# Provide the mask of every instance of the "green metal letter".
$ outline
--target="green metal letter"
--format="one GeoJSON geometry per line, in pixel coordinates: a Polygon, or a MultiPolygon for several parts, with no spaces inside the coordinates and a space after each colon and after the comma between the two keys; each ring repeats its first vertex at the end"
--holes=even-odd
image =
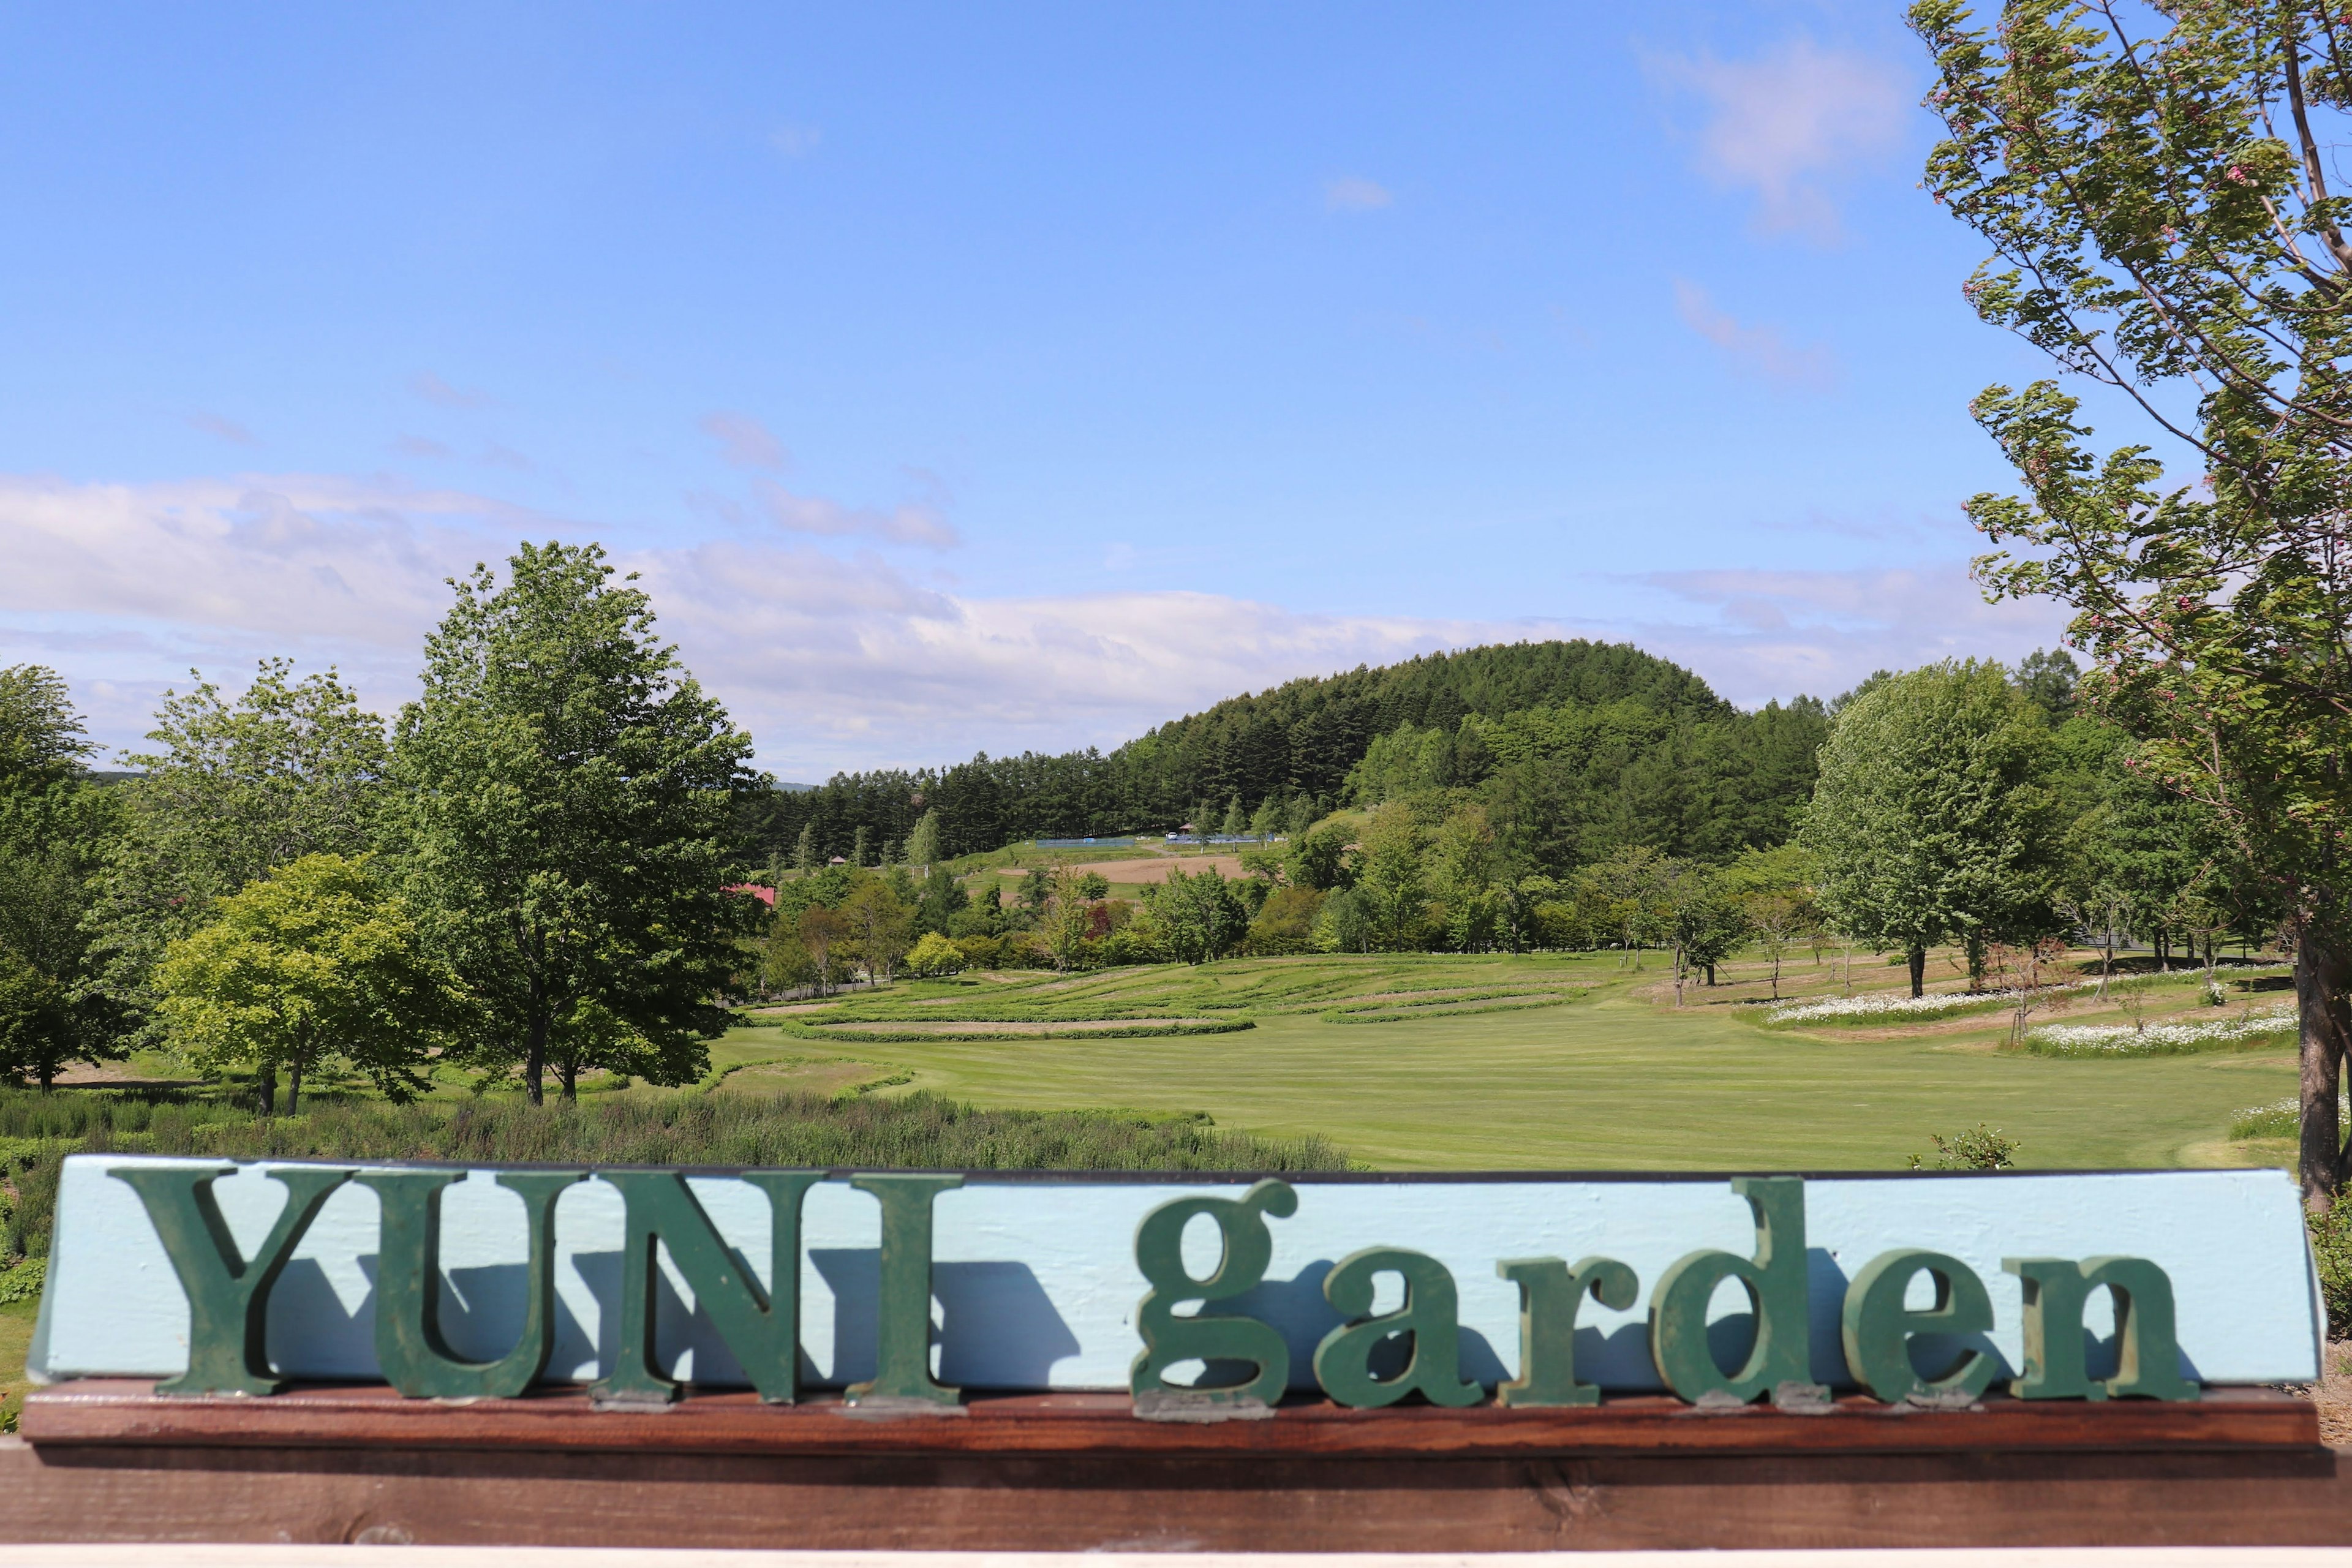
{"type": "Polygon", "coordinates": [[[1457,1289],[1449,1271],[1433,1257],[1403,1248],[1369,1247],[1347,1256],[1324,1278],[1323,1291],[1328,1303],[1353,1321],[1329,1331],[1317,1348],[1313,1363],[1318,1382],[1337,1403],[1356,1408],[1392,1405],[1418,1388],[1433,1405],[1459,1407],[1475,1404],[1484,1396],[1480,1384],[1460,1379],[1457,1289]],[[1393,1378],[1380,1380],[1371,1373],[1369,1358],[1381,1343],[1393,1334],[1410,1334],[1412,1347],[1403,1369],[1393,1378]],[[1404,1284],[1404,1300],[1395,1312],[1370,1317],[1378,1274],[1400,1275],[1404,1284]]]}
{"type": "Polygon", "coordinates": [[[176,1167],[117,1168],[108,1173],[137,1192],[174,1268],[190,1307],[189,1366],[185,1374],[157,1384],[155,1392],[167,1394],[273,1394],[284,1385],[270,1368],[266,1351],[267,1300],[293,1250],[330,1194],[353,1174],[350,1169],[292,1165],[268,1173],[288,1191],[273,1227],[252,1259],[243,1258],[215,1204],[211,1186],[216,1178],[235,1173],[236,1165],[206,1168],[176,1167]]]}
{"type": "Polygon", "coordinates": [[[1663,1272],[1654,1292],[1650,1319],[1653,1356],[1661,1376],[1675,1394],[1695,1403],[1752,1402],[1761,1396],[1805,1404],[1827,1398],[1827,1390],[1811,1382],[1803,1183],[1792,1177],[1738,1177],[1730,1184],[1749,1204],[1756,1225],[1756,1253],[1753,1261],[1717,1250],[1687,1254],[1663,1272]],[[1716,1362],[1706,1337],[1706,1311],[1717,1288],[1727,1279],[1738,1279],[1748,1292],[1754,1310],[1755,1336],[1749,1356],[1738,1373],[1727,1374],[1716,1362]]]}
{"type": "Polygon", "coordinates": [[[881,1207],[881,1237],[878,1264],[877,1373],[871,1381],[849,1385],[845,1395],[851,1405],[952,1407],[959,1404],[959,1390],[938,1384],[930,1373],[931,1316],[932,1206],[935,1194],[961,1186],[961,1175],[888,1173],[854,1176],[850,1184],[875,1196],[881,1207]]]}
{"type": "Polygon", "coordinates": [[[1993,1316],[1989,1296],[1979,1277],[1959,1260],[1935,1252],[1896,1249],[1881,1254],[1858,1273],[1846,1290],[1841,1317],[1845,1358],[1854,1377],[1883,1402],[1968,1404],[1981,1394],[2000,1371],[1998,1358],[1980,1351],[1965,1351],[1933,1378],[1923,1377],[1915,1367],[1908,1342],[1913,1334],[1970,1334],[1991,1330],[1993,1316]],[[1913,1279],[1924,1270],[1935,1280],[1935,1305],[1922,1311],[1906,1308],[1905,1297],[1913,1279]]]}
{"type": "Polygon", "coordinates": [[[2022,1287],[2024,1373],[2011,1383],[2012,1394],[2026,1399],[2141,1397],[2181,1401],[2200,1398],[2199,1384],[2179,1375],[2174,1303],[2168,1276],[2150,1260],[2102,1256],[2079,1262],[2052,1258],[2004,1258],[2003,1269],[2019,1277],[2022,1287]],[[2087,1375],[2083,1316],[2090,1292],[2104,1286],[2111,1290],[2120,1347],[2116,1377],[2094,1384],[2087,1375]]]}
{"type": "Polygon", "coordinates": [[[1600,1403],[1600,1388],[1575,1380],[1574,1339],[1578,1315],[1588,1294],[1613,1310],[1631,1308],[1638,1291],[1638,1279],[1630,1267],[1612,1259],[1588,1256],[1571,1268],[1559,1258],[1547,1258],[1499,1260],[1495,1267],[1498,1277],[1517,1283],[1520,1293],[1519,1377],[1497,1385],[1497,1403],[1509,1407],[1588,1406],[1600,1403]]]}
{"type": "Polygon", "coordinates": [[[598,1404],[666,1403],[679,1397],[679,1384],[654,1370],[656,1243],[661,1243],[762,1400],[791,1404],[797,1395],[800,1218],[803,1195],[824,1175],[814,1171],[746,1171],[740,1179],[765,1193],[771,1205],[771,1288],[765,1294],[720,1237],[681,1174],[674,1171],[600,1171],[597,1175],[622,1192],[627,1217],[619,1306],[620,1327],[613,1372],[593,1389],[598,1404]]]}
{"type": "Polygon", "coordinates": [[[514,1397],[540,1378],[551,1351],[554,1300],[552,1216],[558,1196],[587,1175],[585,1172],[509,1172],[498,1175],[498,1184],[520,1195],[528,1220],[529,1260],[523,1323],[514,1348],[495,1362],[463,1361],[449,1349],[439,1325],[439,1233],[443,1191],[463,1173],[441,1171],[364,1172],[356,1179],[377,1194],[381,1209],[378,1269],[375,1283],[374,1340],[379,1366],[386,1379],[404,1396],[456,1399],[514,1397]]]}
{"type": "Polygon", "coordinates": [[[1260,1284],[1271,1259],[1272,1241],[1265,1216],[1287,1217],[1297,1211],[1296,1190],[1284,1182],[1269,1179],[1254,1184],[1241,1198],[1186,1197],[1162,1204],[1139,1225],[1135,1246],[1136,1265],[1151,1288],[1139,1303],[1136,1321],[1144,1347],[1131,1364],[1130,1386],[1139,1415],[1204,1420],[1269,1413],[1287,1388],[1290,1354],[1278,1331],[1262,1321],[1236,1314],[1175,1314],[1173,1308],[1189,1301],[1205,1304],[1238,1296],[1260,1284]],[[1181,1236],[1191,1220],[1204,1215],[1219,1227],[1222,1252],[1216,1268],[1205,1279],[1192,1278],[1182,1260],[1181,1236]],[[1168,1367],[1193,1360],[1249,1363],[1255,1373],[1244,1382],[1211,1388],[1167,1383],[1168,1367]]]}

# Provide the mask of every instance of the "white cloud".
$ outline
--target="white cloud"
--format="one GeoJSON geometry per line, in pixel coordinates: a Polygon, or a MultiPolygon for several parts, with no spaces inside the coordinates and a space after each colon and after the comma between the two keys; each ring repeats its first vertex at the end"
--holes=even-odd
{"type": "Polygon", "coordinates": [[[2063,606],[2041,599],[1987,604],[1962,561],[1948,560],[1914,566],[1838,571],[1705,570],[1648,574],[1637,580],[1674,603],[1711,612],[1706,621],[1671,613],[1624,628],[1642,647],[1699,670],[1726,698],[1747,706],[1802,691],[1827,698],[1850,688],[1874,669],[1912,668],[1948,658],[1991,657],[2011,661],[2037,647],[2058,646],[2069,616],[2063,606]]]}
{"type": "Polygon", "coordinates": [[[438,406],[453,408],[469,408],[486,406],[491,401],[487,395],[476,390],[458,389],[431,371],[416,373],[409,381],[410,390],[417,396],[438,406]]]}
{"type": "Polygon", "coordinates": [[[732,465],[751,468],[782,469],[790,460],[781,442],[756,417],[720,410],[701,419],[699,427],[719,443],[721,458],[732,465]]]}
{"type": "Polygon", "coordinates": [[[1821,344],[1790,344],[1778,329],[1768,324],[1745,325],[1715,307],[1705,289],[1685,279],[1675,280],[1677,312],[1684,323],[1723,351],[1735,365],[1780,385],[1824,391],[1836,382],[1834,357],[1821,344]]]}
{"type": "Polygon", "coordinates": [[[236,421],[211,412],[197,412],[187,416],[186,422],[191,427],[214,436],[233,445],[247,447],[257,445],[257,439],[248,428],[236,421]]]}
{"type": "MultiPolygon", "coordinates": [[[[1482,643],[1580,635],[1627,641],[1690,665],[1735,702],[1845,689],[1866,673],[1961,653],[2012,657],[2057,640],[2063,615],[2044,604],[1983,605],[1959,563],[1868,572],[1708,571],[1655,574],[1623,585],[1651,600],[1603,621],[1318,614],[1217,595],[1181,592],[989,597],[931,587],[871,552],[837,556],[812,543],[751,537],[615,552],[616,565],[637,573],[688,665],[757,738],[762,763],[789,779],[821,778],[834,770],[1120,742],[1158,722],[1279,681],[1482,643]]],[[[292,654],[308,668],[337,662],[373,709],[387,715],[413,693],[423,638],[450,603],[445,580],[484,560],[501,563],[520,537],[593,539],[597,531],[469,494],[331,477],[273,475],[131,486],[0,476],[0,664],[37,660],[66,672],[110,752],[143,731],[157,693],[195,664],[224,682],[241,679],[261,654],[292,654]]]]}
{"type": "Polygon", "coordinates": [[[798,125],[784,125],[772,132],[768,139],[770,146],[783,158],[796,160],[814,151],[821,141],[821,132],[817,127],[798,125]]]}
{"type": "Polygon", "coordinates": [[[1366,178],[1349,176],[1327,182],[1324,192],[1326,209],[1329,211],[1364,212],[1382,209],[1393,205],[1392,193],[1378,184],[1366,178]]]}
{"type": "Polygon", "coordinates": [[[1801,37],[1753,61],[1661,58],[1650,62],[1654,76],[1704,100],[1708,114],[1696,137],[1699,166],[1717,184],[1751,190],[1759,199],[1758,221],[1768,230],[1800,231],[1822,240],[1834,239],[1841,229],[1832,188],[1855,169],[1880,162],[1900,146],[1911,98],[1902,68],[1887,59],[1854,51],[1826,49],[1801,37]]]}
{"type": "Polygon", "coordinates": [[[821,536],[864,536],[940,550],[951,548],[961,542],[956,531],[933,507],[910,502],[889,510],[849,507],[825,498],[797,494],[771,480],[759,480],[754,487],[761,510],[772,523],[787,531],[821,536]]]}

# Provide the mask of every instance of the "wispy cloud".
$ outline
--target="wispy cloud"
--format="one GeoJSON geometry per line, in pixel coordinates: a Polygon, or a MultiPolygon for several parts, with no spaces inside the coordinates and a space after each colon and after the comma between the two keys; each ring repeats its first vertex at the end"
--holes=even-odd
{"type": "Polygon", "coordinates": [[[770,145],[781,157],[797,160],[814,152],[822,140],[820,128],[797,124],[781,126],[770,133],[768,140],[770,145]]]}
{"type": "MultiPolygon", "coordinates": [[[[1612,586],[1623,614],[1591,620],[1319,614],[1214,594],[1153,591],[994,597],[940,590],[869,552],[844,557],[805,542],[756,535],[617,553],[616,565],[638,572],[683,659],[760,741],[762,762],[786,777],[821,776],[836,768],[952,760],[973,753],[1114,743],[1180,713],[1286,679],[1476,644],[1570,636],[1623,639],[1692,666],[1736,702],[1845,689],[1872,669],[1969,653],[2010,658],[2057,640],[2063,613],[2039,604],[1985,605],[1956,560],[1906,569],[1842,572],[1704,571],[1653,574],[1612,586]]],[[[109,748],[144,731],[156,694],[192,665],[236,679],[263,653],[340,665],[379,712],[413,695],[423,637],[450,604],[445,580],[480,561],[502,562],[520,537],[589,539],[598,531],[472,494],[327,476],[278,474],[131,485],[0,477],[0,664],[34,659],[63,669],[109,748]]]]}
{"type": "Polygon", "coordinates": [[[700,421],[700,428],[719,443],[721,458],[733,466],[776,470],[787,467],[788,457],[781,442],[757,419],[742,414],[722,411],[711,413],[700,421]]]}
{"type": "Polygon", "coordinates": [[[1988,657],[2013,659],[2037,647],[2057,646],[2069,616],[2063,607],[2041,599],[1987,604],[1961,560],[1943,560],[1913,566],[1843,571],[1704,570],[1647,574],[1633,581],[1662,594],[1669,604],[1704,611],[1704,619],[1669,612],[1625,627],[1643,647],[1696,668],[1731,700],[1749,704],[1802,690],[1827,697],[1850,688],[1875,668],[1907,668],[1947,658],[1988,657]]]}
{"type": "Polygon", "coordinates": [[[778,527],[791,532],[834,537],[865,536],[890,542],[919,545],[936,550],[953,548],[961,542],[960,536],[933,506],[910,502],[890,509],[846,506],[830,499],[796,493],[772,480],[758,480],[754,489],[763,514],[778,527]]]}
{"type": "Polygon", "coordinates": [[[474,390],[458,389],[430,371],[424,371],[411,377],[408,385],[414,394],[426,402],[446,408],[471,408],[487,406],[491,400],[486,394],[474,390]]]}
{"type": "Polygon", "coordinates": [[[1778,329],[1769,324],[1746,324],[1716,308],[1705,289],[1685,279],[1675,280],[1676,311],[1685,324],[1717,346],[1737,367],[1779,384],[1823,391],[1834,384],[1837,370],[1832,354],[1822,344],[1790,344],[1778,329]]]}
{"type": "Polygon", "coordinates": [[[442,442],[431,438],[411,435],[404,435],[394,443],[394,451],[404,457],[436,459],[446,458],[452,455],[452,449],[442,442]]]}
{"type": "Polygon", "coordinates": [[[243,424],[220,415],[209,412],[199,412],[186,416],[186,423],[192,427],[236,446],[251,447],[258,445],[257,437],[243,424]]]}
{"type": "Polygon", "coordinates": [[[1368,212],[1386,208],[1392,205],[1393,195],[1389,190],[1370,179],[1351,176],[1331,180],[1323,187],[1326,210],[1336,212],[1368,212]]]}
{"type": "Polygon", "coordinates": [[[1907,90],[1903,68],[1890,60],[1858,51],[1826,49],[1801,37],[1752,61],[1654,58],[1648,62],[1654,78],[1702,101],[1706,115],[1696,136],[1700,169],[1719,184],[1753,191],[1758,199],[1758,221],[1768,231],[1797,231],[1822,241],[1834,240],[1842,230],[1833,191],[1852,172],[1884,161],[1899,147],[1914,93],[1907,90]]]}

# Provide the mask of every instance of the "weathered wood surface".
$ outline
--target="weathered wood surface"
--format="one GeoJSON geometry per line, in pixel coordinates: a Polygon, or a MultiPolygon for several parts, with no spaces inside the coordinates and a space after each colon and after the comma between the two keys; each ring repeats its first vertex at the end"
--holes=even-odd
{"type": "Polygon", "coordinates": [[[763,1405],[749,1393],[706,1394],[667,1407],[595,1410],[578,1389],[464,1404],[404,1399],[383,1386],[306,1388],[267,1398],[159,1396],[141,1380],[86,1380],[32,1392],[21,1415],[21,1433],[37,1446],[210,1446],[828,1455],[990,1454],[1164,1457],[1490,1458],[1612,1454],[1853,1454],[2316,1450],[2320,1440],[2315,1406],[2273,1389],[2210,1389],[2198,1403],[2022,1401],[1995,1396],[1976,1410],[1907,1410],[1853,1396],[1820,1414],[1782,1413],[1765,1406],[1708,1412],[1666,1397],[1624,1397],[1583,1409],[1347,1409],[1321,1401],[1286,1404],[1269,1419],[1197,1424],[1136,1419],[1124,1394],[1048,1394],[973,1398],[951,1415],[861,1413],[830,1398],[792,1405],[763,1405]]]}
{"type": "Polygon", "coordinates": [[[2278,1452],[1612,1457],[1587,1459],[1042,1457],[1020,1454],[862,1456],[42,1446],[0,1437],[0,1538],[19,1541],[264,1541],[936,1550],[1465,1551],[1638,1548],[2352,1543],[2352,1455],[2315,1448],[2278,1452]]]}

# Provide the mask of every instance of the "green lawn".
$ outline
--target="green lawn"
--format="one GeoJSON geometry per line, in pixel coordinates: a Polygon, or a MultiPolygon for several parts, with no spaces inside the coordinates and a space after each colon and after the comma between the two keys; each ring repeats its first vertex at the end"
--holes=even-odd
{"type": "Polygon", "coordinates": [[[37,1300],[0,1304],[0,1426],[20,1410],[27,1384],[25,1374],[26,1361],[37,1314],[37,1300]]]}
{"type": "MultiPolygon", "coordinates": [[[[1636,978],[1604,956],[1234,961],[1200,970],[1117,971],[1071,983],[1048,976],[898,987],[850,1003],[854,1017],[1101,1016],[1243,1012],[1257,1024],[1246,1032],[1148,1038],[883,1041],[813,1040],[769,1026],[737,1029],[713,1053],[726,1064],[837,1054],[842,1079],[906,1080],[876,1092],[929,1089],[990,1107],[1206,1110],[1223,1126],[1276,1134],[1321,1133],[1361,1162],[1385,1168],[1899,1168],[1942,1134],[1988,1121],[2019,1141],[2022,1165],[2086,1167],[2277,1163],[2285,1148],[2229,1141],[2231,1111],[2294,1092],[2292,1048],[2124,1060],[2052,1059],[1996,1051],[2006,1020],[1981,1016],[1910,1030],[1764,1031],[1725,1000],[1758,994],[1756,981],[1711,992],[1695,985],[1678,1010],[1654,965],[1636,978]],[[1331,1002],[1422,989],[1582,986],[1567,1005],[1371,1024],[1329,1022],[1331,1002]]],[[[1801,962],[1788,972],[1792,990],[1825,990],[1830,972],[1801,962]]],[[[2188,1014],[2192,990],[2184,978],[2147,1016],[2188,1014]]],[[[1855,962],[1858,986],[1884,988],[1900,975],[1855,962]]],[[[2122,1015],[2084,1005],[2065,1022],[2112,1022],[2122,1015]]],[[[769,1073],[755,1066],[740,1075],[749,1087],[769,1073]]]]}

